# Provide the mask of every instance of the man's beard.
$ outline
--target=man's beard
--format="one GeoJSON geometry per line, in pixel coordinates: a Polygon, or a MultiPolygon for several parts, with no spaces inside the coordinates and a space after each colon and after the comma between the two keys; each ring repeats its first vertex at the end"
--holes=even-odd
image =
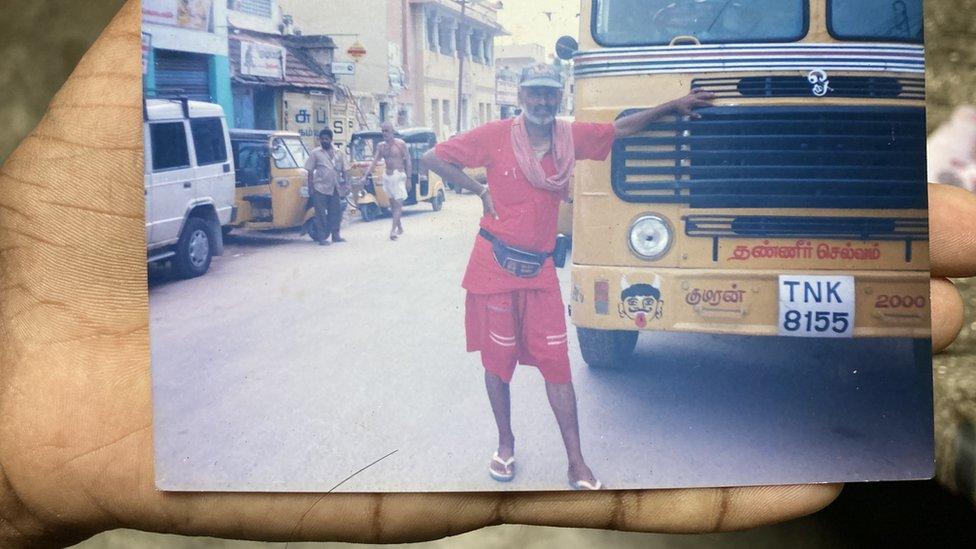
{"type": "Polygon", "coordinates": [[[543,126],[551,125],[554,121],[556,112],[555,109],[545,109],[546,113],[542,116],[533,114],[526,108],[523,112],[526,119],[534,125],[543,126]]]}

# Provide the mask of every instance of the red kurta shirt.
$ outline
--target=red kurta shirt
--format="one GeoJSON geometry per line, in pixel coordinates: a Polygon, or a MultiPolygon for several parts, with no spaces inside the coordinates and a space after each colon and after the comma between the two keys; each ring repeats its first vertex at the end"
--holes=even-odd
{"type": "MultiPolygon", "coordinates": [[[[434,154],[441,160],[468,168],[485,167],[493,204],[499,217],[482,216],[480,226],[513,247],[540,252],[550,252],[554,249],[561,194],[533,187],[518,166],[511,140],[512,118],[486,124],[438,144],[434,154]]],[[[519,278],[502,269],[493,258],[491,243],[477,236],[462,284],[470,293],[489,294],[521,289],[539,289],[559,287],[552,258],[547,259],[539,275],[532,278],[519,278]]],[[[611,149],[615,134],[614,125],[608,124],[573,122],[572,127],[576,160],[605,160],[611,149]]],[[[555,166],[551,151],[542,160],[542,166],[547,177],[555,174],[555,166]]]]}

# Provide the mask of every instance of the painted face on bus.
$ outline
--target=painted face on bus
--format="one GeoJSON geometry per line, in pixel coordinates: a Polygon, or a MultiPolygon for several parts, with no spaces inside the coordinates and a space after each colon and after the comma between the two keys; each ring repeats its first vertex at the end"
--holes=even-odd
{"type": "Polygon", "coordinates": [[[542,86],[528,86],[519,89],[519,100],[527,120],[535,125],[547,126],[552,124],[559,109],[562,99],[562,90],[557,88],[542,86]]]}
{"type": "Polygon", "coordinates": [[[649,321],[662,318],[663,312],[663,301],[660,294],[660,290],[648,284],[635,284],[624,289],[621,295],[621,301],[617,308],[621,317],[626,317],[632,320],[638,328],[645,328],[649,321]]]}

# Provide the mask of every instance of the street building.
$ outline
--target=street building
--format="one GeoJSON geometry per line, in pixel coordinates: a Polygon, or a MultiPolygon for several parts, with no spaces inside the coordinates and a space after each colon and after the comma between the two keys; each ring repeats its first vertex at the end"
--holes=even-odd
{"type": "Polygon", "coordinates": [[[341,132],[346,126],[344,121],[337,125],[333,113],[337,84],[331,69],[336,45],[330,37],[310,34],[302,35],[293,22],[293,16],[284,13],[277,0],[231,0],[228,4],[229,52],[235,113],[233,124],[236,128],[296,131],[300,134],[310,147],[317,146],[317,133],[326,127],[341,132]]]}
{"type": "Polygon", "coordinates": [[[510,118],[516,116],[518,109],[518,81],[520,76],[518,72],[507,67],[498,67],[496,70],[496,105],[495,110],[499,119],[510,118]]]}
{"type": "Polygon", "coordinates": [[[496,62],[498,67],[505,68],[520,72],[524,67],[535,64],[547,62],[545,47],[539,44],[531,43],[515,44],[501,45],[497,46],[496,62]]]}
{"type": "Polygon", "coordinates": [[[291,16],[296,32],[304,34],[329,35],[336,43],[334,63],[341,69],[335,72],[340,89],[347,90],[352,102],[338,101],[332,104],[337,113],[345,117],[347,125],[343,132],[336,134],[336,143],[347,141],[349,131],[377,129],[382,121],[392,121],[402,126],[412,125],[412,102],[404,101],[407,84],[407,60],[404,56],[410,36],[404,27],[408,6],[406,1],[368,0],[334,0],[326,3],[306,0],[278,0],[283,11],[291,16]]]}
{"type": "Polygon", "coordinates": [[[497,12],[501,7],[499,2],[486,0],[334,0],[325,7],[307,0],[279,0],[283,11],[292,16],[295,26],[305,33],[327,34],[337,42],[335,65],[349,65],[352,70],[336,75],[340,88],[349,88],[355,100],[349,107],[349,118],[357,129],[376,129],[381,122],[390,121],[401,127],[423,125],[433,128],[441,140],[459,132],[458,117],[461,131],[497,118],[494,46],[494,38],[505,32],[497,21],[497,12]],[[362,46],[366,53],[362,55],[350,55],[357,46],[362,46]]]}
{"type": "Polygon", "coordinates": [[[300,36],[263,33],[231,27],[229,51],[232,71],[231,76],[235,108],[234,126],[238,128],[294,131],[300,133],[308,145],[315,145],[317,133],[324,128],[333,128],[332,103],[336,85],[330,69],[335,43],[327,36],[300,36]]]}
{"type": "Polygon", "coordinates": [[[412,27],[418,39],[415,46],[415,57],[421,61],[413,66],[424,72],[416,74],[421,83],[414,91],[414,101],[418,111],[418,120],[433,128],[441,140],[454,134],[496,119],[495,38],[506,33],[496,19],[500,4],[495,2],[444,0],[412,0],[412,27]]]}
{"type": "Polygon", "coordinates": [[[143,0],[141,6],[143,22],[142,33],[143,68],[144,86],[147,97],[173,96],[178,95],[192,99],[217,103],[223,107],[229,121],[233,118],[233,102],[230,78],[230,64],[228,55],[227,2],[220,0],[143,0]]]}

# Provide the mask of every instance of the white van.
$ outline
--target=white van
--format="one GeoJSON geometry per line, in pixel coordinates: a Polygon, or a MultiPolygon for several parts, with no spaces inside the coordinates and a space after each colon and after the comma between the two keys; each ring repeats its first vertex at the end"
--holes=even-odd
{"type": "Polygon", "coordinates": [[[147,262],[170,260],[180,276],[187,278],[199,276],[207,272],[213,255],[220,255],[223,249],[222,226],[230,223],[235,197],[235,172],[230,152],[230,139],[223,109],[217,104],[185,100],[149,99],[145,101],[144,122],[146,222],[147,262]]]}

